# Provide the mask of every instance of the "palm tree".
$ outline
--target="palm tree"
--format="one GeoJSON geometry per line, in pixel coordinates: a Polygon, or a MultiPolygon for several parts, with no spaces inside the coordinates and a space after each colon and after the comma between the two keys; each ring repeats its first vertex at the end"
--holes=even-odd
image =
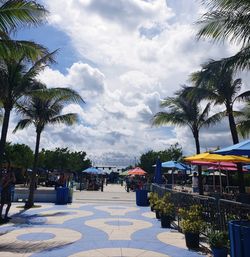
{"type": "MultiPolygon", "coordinates": [[[[204,109],[202,111],[199,104],[199,100],[197,98],[193,98],[192,101],[185,95],[185,91],[187,87],[184,87],[182,91],[178,92],[175,97],[169,97],[162,101],[160,106],[169,109],[164,112],[159,112],[154,116],[153,121],[153,125],[157,125],[156,126],[169,124],[183,127],[188,126],[192,132],[193,136],[195,140],[196,149],[196,153],[199,154],[200,152],[200,143],[199,139],[200,129],[203,127],[208,127],[218,122],[221,118],[221,114],[216,114],[209,117],[209,115],[211,104],[207,103],[204,109]]],[[[199,166],[199,193],[203,195],[202,178],[201,169],[199,166]]]]}
{"type": "MultiPolygon", "coordinates": [[[[234,144],[238,143],[239,141],[234,114],[236,113],[234,106],[235,102],[248,99],[250,96],[250,91],[246,91],[240,94],[242,83],[240,78],[233,80],[234,73],[232,69],[225,70],[224,67],[218,64],[210,63],[214,61],[211,61],[204,65],[203,64],[202,70],[191,74],[191,80],[195,85],[195,87],[190,89],[189,90],[192,95],[201,99],[206,99],[212,101],[217,105],[225,105],[225,111],[223,111],[228,118],[232,139],[234,144]]],[[[242,172],[239,171],[238,175],[239,175],[240,188],[241,192],[244,192],[244,182],[242,172]]],[[[238,170],[241,170],[240,165],[238,170]]]]}
{"type": "Polygon", "coordinates": [[[17,60],[5,59],[0,60],[0,100],[2,104],[4,112],[3,117],[1,138],[0,141],[0,165],[1,167],[3,157],[4,149],[6,141],[9,123],[11,111],[15,106],[16,102],[25,94],[31,91],[33,87],[33,83],[34,79],[39,73],[42,70],[50,63],[54,61],[53,57],[56,52],[54,52],[45,55],[33,64],[23,57],[17,60]]]}
{"type": "Polygon", "coordinates": [[[229,68],[240,69],[250,68],[250,30],[249,26],[250,16],[250,1],[246,0],[210,0],[208,1],[202,1],[208,9],[208,13],[207,11],[198,22],[200,29],[197,35],[199,39],[200,38],[211,38],[215,41],[220,41],[224,42],[227,38],[231,42],[241,45],[241,50],[237,54],[231,57],[223,59],[215,62],[220,62],[225,68],[229,68]]]}
{"type": "Polygon", "coordinates": [[[40,57],[46,53],[48,53],[47,49],[33,42],[27,41],[10,40],[10,34],[18,28],[23,27],[29,25],[37,25],[43,22],[48,12],[43,6],[39,4],[34,1],[28,0],[2,0],[0,4],[0,56],[4,58],[9,57],[10,53],[14,56],[20,56],[20,54],[27,56],[32,59],[36,59],[40,57]]]}
{"type": "MultiPolygon", "coordinates": [[[[77,114],[73,113],[62,114],[62,111],[65,106],[70,103],[76,103],[80,104],[84,102],[80,95],[72,89],[66,88],[53,88],[47,89],[45,85],[43,88],[36,90],[32,92],[27,96],[19,100],[17,106],[17,110],[20,115],[24,118],[19,121],[14,131],[15,132],[20,129],[23,129],[31,125],[34,125],[36,132],[36,142],[34,159],[32,176],[30,185],[30,189],[28,201],[26,204],[26,208],[32,207],[34,203],[35,178],[37,171],[37,166],[39,153],[39,149],[41,134],[46,126],[50,124],[52,125],[57,124],[63,123],[67,125],[71,125],[77,122],[77,114]]],[[[38,89],[42,85],[38,82],[38,89]]]]}
{"type": "Polygon", "coordinates": [[[34,1],[28,0],[2,0],[0,3],[0,101],[2,102],[4,111],[3,118],[2,131],[0,143],[0,168],[1,168],[9,121],[11,111],[14,106],[16,101],[22,94],[26,92],[30,84],[32,75],[36,73],[35,71],[41,68],[45,62],[52,59],[46,48],[33,42],[12,40],[11,41],[10,34],[18,28],[28,25],[37,25],[41,23],[47,14],[46,10],[43,6],[38,4],[34,1]],[[25,63],[32,66],[30,62],[31,60],[37,62],[29,69],[23,64],[25,63]]]}

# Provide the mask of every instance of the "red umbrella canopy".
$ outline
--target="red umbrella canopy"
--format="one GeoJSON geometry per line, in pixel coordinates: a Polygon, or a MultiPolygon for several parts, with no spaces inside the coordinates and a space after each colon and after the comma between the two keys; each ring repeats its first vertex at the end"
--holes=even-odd
{"type": "Polygon", "coordinates": [[[147,172],[146,172],[142,169],[139,167],[137,167],[128,171],[128,175],[141,175],[142,176],[147,174],[147,172]]]}
{"type": "Polygon", "coordinates": [[[224,168],[237,168],[237,165],[235,163],[229,162],[216,162],[200,161],[191,161],[190,163],[193,165],[200,165],[209,166],[224,168]]]}

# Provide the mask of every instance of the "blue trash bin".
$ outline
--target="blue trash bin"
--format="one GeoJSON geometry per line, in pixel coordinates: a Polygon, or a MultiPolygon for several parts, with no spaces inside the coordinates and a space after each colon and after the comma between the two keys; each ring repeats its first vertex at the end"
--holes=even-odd
{"type": "Polygon", "coordinates": [[[60,204],[61,205],[66,204],[68,203],[69,195],[69,188],[67,187],[58,187],[56,190],[56,204],[60,204]]]}
{"type": "Polygon", "coordinates": [[[250,255],[250,221],[230,221],[229,224],[229,235],[230,243],[231,257],[249,257],[250,255]]]}
{"type": "Polygon", "coordinates": [[[137,206],[149,206],[148,194],[148,190],[142,189],[140,190],[136,190],[136,202],[137,206]]]}

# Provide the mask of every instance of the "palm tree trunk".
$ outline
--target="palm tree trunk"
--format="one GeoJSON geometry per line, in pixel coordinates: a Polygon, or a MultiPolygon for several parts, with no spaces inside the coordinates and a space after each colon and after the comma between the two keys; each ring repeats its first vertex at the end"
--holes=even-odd
{"type": "Polygon", "coordinates": [[[228,108],[227,106],[227,111],[229,123],[231,133],[233,142],[235,144],[239,143],[239,141],[236,125],[233,113],[233,110],[231,106],[229,106],[228,108]]]}
{"type": "MultiPolygon", "coordinates": [[[[202,195],[204,194],[203,188],[202,177],[202,169],[200,165],[198,165],[198,180],[199,194],[202,195]]],[[[196,153],[199,154],[200,154],[200,148],[199,135],[199,131],[197,130],[196,129],[193,133],[195,139],[196,149],[196,153]]]]}
{"type": "MultiPolygon", "coordinates": [[[[239,140],[236,125],[233,113],[233,108],[231,106],[227,106],[227,110],[229,123],[230,128],[233,141],[234,145],[235,144],[239,143],[239,140]]],[[[238,172],[237,174],[238,176],[239,188],[239,192],[241,193],[245,193],[244,177],[242,168],[242,164],[237,164],[237,168],[238,172]]]]}
{"type": "Polygon", "coordinates": [[[33,169],[31,177],[30,185],[29,190],[29,195],[28,200],[25,206],[25,208],[31,208],[34,204],[34,193],[36,189],[36,182],[37,170],[37,166],[39,154],[39,147],[40,143],[41,131],[37,130],[36,141],[35,153],[34,158],[33,169]]]}
{"type": "Polygon", "coordinates": [[[4,152],[5,151],[5,147],[7,136],[8,129],[9,123],[10,118],[11,108],[4,108],[4,115],[2,129],[1,133],[0,146],[0,169],[2,168],[4,152]]]}

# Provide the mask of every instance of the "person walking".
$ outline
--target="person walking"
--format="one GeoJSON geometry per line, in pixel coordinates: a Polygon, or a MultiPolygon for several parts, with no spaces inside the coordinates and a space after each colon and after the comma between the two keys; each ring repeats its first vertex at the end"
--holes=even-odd
{"type": "Polygon", "coordinates": [[[15,172],[9,171],[11,170],[7,171],[5,170],[3,174],[1,183],[2,187],[1,196],[0,215],[0,221],[1,223],[9,221],[11,218],[8,217],[8,215],[11,205],[11,190],[14,185],[16,181],[16,179],[14,173],[15,172]],[[4,205],[7,205],[5,212],[4,219],[2,218],[2,214],[4,205]]]}
{"type": "Polygon", "coordinates": [[[126,191],[129,193],[131,185],[131,182],[128,176],[127,176],[125,180],[126,182],[126,191]]]}

